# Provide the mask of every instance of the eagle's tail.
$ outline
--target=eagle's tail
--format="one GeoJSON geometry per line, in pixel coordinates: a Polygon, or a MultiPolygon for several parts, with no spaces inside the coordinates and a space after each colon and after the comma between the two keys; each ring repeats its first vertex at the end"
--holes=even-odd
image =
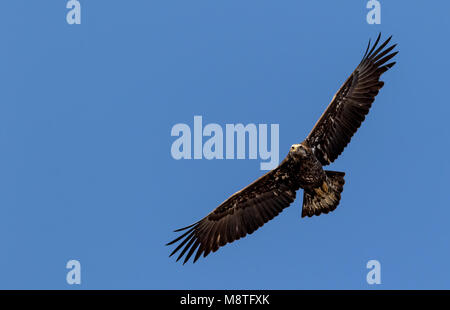
{"type": "Polygon", "coordinates": [[[311,217],[314,215],[319,215],[323,213],[328,213],[331,211],[335,210],[339,203],[341,197],[341,193],[343,190],[343,186],[345,182],[344,178],[345,172],[325,171],[327,177],[321,186],[312,190],[304,190],[302,213],[302,217],[306,216],[311,217]]]}

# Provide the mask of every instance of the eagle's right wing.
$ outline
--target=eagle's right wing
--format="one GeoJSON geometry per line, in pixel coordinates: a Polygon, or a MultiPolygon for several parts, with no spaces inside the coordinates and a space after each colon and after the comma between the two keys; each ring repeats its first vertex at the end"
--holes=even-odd
{"type": "Polygon", "coordinates": [[[374,45],[370,47],[370,41],[365,54],[361,62],[337,92],[329,105],[308,136],[305,141],[312,149],[317,158],[323,165],[327,165],[335,160],[342,152],[360,126],[369,110],[377,94],[384,84],[380,79],[381,75],[395,64],[395,62],[389,62],[398,52],[391,52],[396,45],[385,48],[391,39],[391,36],[382,44],[377,48],[380,38],[380,34],[374,45]]]}
{"type": "Polygon", "coordinates": [[[171,256],[181,249],[182,250],[177,259],[177,261],[186,254],[184,261],[185,264],[197,249],[194,262],[202,255],[205,257],[211,252],[217,251],[220,247],[253,233],[257,229],[276,216],[292,203],[296,197],[296,191],[299,187],[296,181],[289,177],[289,160],[284,160],[277,168],[267,173],[245,188],[237,192],[225,201],[207,216],[198,222],[184,228],[176,230],[175,232],[186,230],[183,234],[171,242],[166,245],[170,245],[181,240],[181,242],[170,255],[171,256]]]}

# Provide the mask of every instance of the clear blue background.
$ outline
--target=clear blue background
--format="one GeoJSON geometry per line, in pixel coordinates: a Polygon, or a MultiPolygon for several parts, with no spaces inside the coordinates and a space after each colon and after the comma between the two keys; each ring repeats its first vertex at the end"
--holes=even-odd
{"type": "Polygon", "coordinates": [[[66,24],[66,1],[4,1],[0,5],[0,289],[375,289],[450,288],[449,126],[450,103],[448,99],[450,61],[449,22],[450,3],[442,1],[422,2],[382,1],[381,26],[366,23],[366,1],[191,0],[187,1],[82,1],[82,25],[66,24]],[[347,172],[341,205],[332,214],[301,220],[301,197],[282,214],[249,237],[229,245],[205,259],[184,266],[167,257],[171,249],[163,245],[177,235],[171,231],[200,219],[226,198],[261,175],[260,160],[174,160],[170,154],[172,125],[180,122],[192,125],[194,115],[202,115],[204,123],[280,123],[280,160],[292,145],[304,139],[334,94],[360,60],[369,38],[375,38],[380,31],[386,36],[392,34],[399,45],[398,64],[382,78],[386,82],[364,124],[331,169],[347,172]],[[66,283],[66,263],[75,258],[82,264],[82,285],[73,287],[66,283]],[[369,286],[366,281],[366,263],[373,258],[381,262],[382,286],[369,286]]]}

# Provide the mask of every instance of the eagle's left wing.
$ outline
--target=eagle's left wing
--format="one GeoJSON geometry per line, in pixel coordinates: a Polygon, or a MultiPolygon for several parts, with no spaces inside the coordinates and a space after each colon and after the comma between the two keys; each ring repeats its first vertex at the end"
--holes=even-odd
{"type": "Polygon", "coordinates": [[[166,245],[170,245],[180,241],[181,242],[170,255],[171,256],[181,249],[182,250],[177,259],[177,261],[186,254],[184,261],[185,264],[197,249],[194,262],[202,255],[205,257],[212,251],[213,253],[226,244],[232,242],[252,233],[257,229],[276,216],[292,203],[295,199],[299,184],[294,178],[290,177],[290,159],[285,159],[277,168],[267,173],[245,188],[239,191],[230,197],[203,219],[187,227],[176,230],[176,232],[187,230],[183,234],[171,242],[166,245]]]}
{"type": "Polygon", "coordinates": [[[326,165],[334,161],[342,152],[360,126],[368,112],[375,97],[384,84],[380,79],[381,75],[395,64],[395,62],[388,63],[398,52],[390,53],[396,45],[384,49],[392,38],[390,37],[375,50],[379,42],[381,33],[370,50],[370,40],[365,54],[361,62],[335,95],[327,108],[305,140],[308,146],[311,147],[314,153],[322,165],[326,165]]]}

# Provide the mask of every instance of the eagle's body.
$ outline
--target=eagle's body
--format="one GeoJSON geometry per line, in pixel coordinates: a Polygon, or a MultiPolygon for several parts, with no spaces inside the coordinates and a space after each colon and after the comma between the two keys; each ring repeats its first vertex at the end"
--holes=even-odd
{"type": "Polygon", "coordinates": [[[194,263],[202,254],[206,257],[210,252],[215,252],[218,248],[252,233],[277,215],[295,200],[297,189],[304,189],[303,200],[302,217],[332,212],[338,206],[343,188],[345,173],[325,170],[322,167],[329,164],[339,156],[363,121],[375,97],[384,84],[379,78],[386,71],[393,66],[396,62],[386,63],[395,56],[397,52],[390,53],[396,45],[384,49],[391,39],[389,38],[375,50],[380,40],[379,36],[370,50],[370,41],[362,61],[337,92],[326,110],[305,140],[299,144],[294,144],[286,157],[277,168],[267,173],[243,189],[232,195],[202,220],[176,231],[188,230],[169,244],[182,240],[171,255],[182,249],[177,261],[186,254],[185,262],[196,252],[194,263]]]}
{"type": "Polygon", "coordinates": [[[315,188],[320,187],[325,180],[326,179],[326,175],[322,165],[319,161],[315,156],[310,148],[306,145],[302,144],[292,146],[287,160],[289,160],[297,162],[299,166],[298,169],[298,173],[297,177],[300,183],[300,187],[304,189],[311,190],[315,188]]]}

